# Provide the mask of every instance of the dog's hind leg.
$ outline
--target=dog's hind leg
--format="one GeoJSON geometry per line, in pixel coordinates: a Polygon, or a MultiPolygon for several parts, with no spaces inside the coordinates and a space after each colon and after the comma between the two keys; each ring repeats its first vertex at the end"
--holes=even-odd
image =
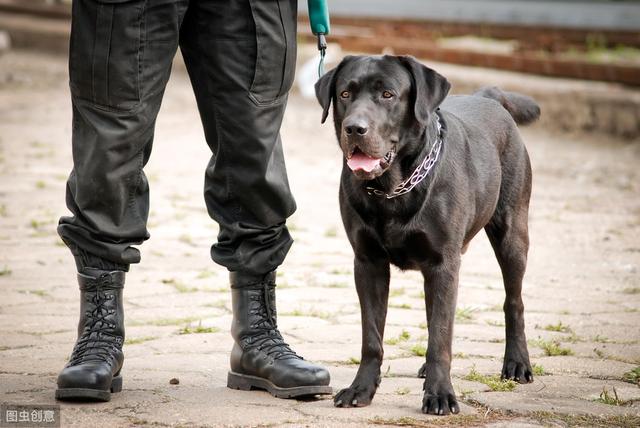
{"type": "Polygon", "coordinates": [[[350,387],[342,390],[335,396],[334,403],[336,407],[360,407],[369,405],[380,383],[380,369],[383,357],[383,339],[389,293],[390,267],[388,262],[383,260],[360,260],[356,258],[354,265],[355,282],[361,308],[362,332],[362,339],[361,362],[357,373],[350,387]]]}
{"type": "Polygon", "coordinates": [[[526,167],[505,179],[503,174],[503,182],[497,208],[491,220],[485,229],[492,246],[501,269],[506,295],[504,307],[506,330],[506,344],[504,361],[501,375],[503,379],[512,379],[521,383],[533,382],[532,370],[529,358],[525,334],[524,313],[524,307],[522,299],[522,284],[527,262],[527,254],[529,245],[528,226],[528,206],[531,189],[531,174],[527,158],[526,167]]]}

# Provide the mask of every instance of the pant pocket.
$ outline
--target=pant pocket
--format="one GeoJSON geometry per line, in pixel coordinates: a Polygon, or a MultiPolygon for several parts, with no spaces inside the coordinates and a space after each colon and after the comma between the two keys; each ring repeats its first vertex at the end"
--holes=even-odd
{"type": "Polygon", "coordinates": [[[249,92],[256,104],[270,104],[287,94],[293,83],[295,73],[296,55],[297,0],[249,0],[255,26],[256,48],[256,57],[254,75],[249,92]]]}
{"type": "Polygon", "coordinates": [[[69,67],[71,93],[75,97],[105,108],[119,110],[131,110],[140,103],[140,67],[142,62],[143,48],[144,13],[146,0],[74,0],[73,5],[69,67]]]}

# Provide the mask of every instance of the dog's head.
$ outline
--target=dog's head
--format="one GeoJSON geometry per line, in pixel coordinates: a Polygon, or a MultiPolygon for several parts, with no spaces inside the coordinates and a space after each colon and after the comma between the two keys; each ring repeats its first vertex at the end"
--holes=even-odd
{"type": "Polygon", "coordinates": [[[449,82],[441,75],[408,56],[385,56],[376,57],[366,56],[348,56],[336,67],[321,77],[315,86],[317,99],[323,108],[322,123],[326,120],[332,101],[334,106],[334,121],[338,140],[349,167],[358,178],[368,180],[378,177],[387,171],[398,154],[402,152],[407,133],[416,133],[425,127],[434,111],[446,96],[450,87],[449,82]]]}

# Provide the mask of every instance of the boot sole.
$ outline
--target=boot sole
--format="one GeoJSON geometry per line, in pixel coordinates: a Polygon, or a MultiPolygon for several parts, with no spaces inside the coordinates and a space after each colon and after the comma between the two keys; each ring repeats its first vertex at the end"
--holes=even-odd
{"type": "Polygon", "coordinates": [[[108,402],[111,398],[111,393],[117,393],[122,391],[122,387],[123,381],[122,376],[115,376],[113,379],[109,390],[102,390],[87,388],[58,388],[55,392],[55,398],[59,400],[80,401],[95,401],[108,402]]]}
{"type": "Polygon", "coordinates": [[[292,398],[308,396],[333,394],[333,390],[331,386],[303,386],[287,388],[278,387],[271,382],[265,379],[259,377],[237,373],[230,371],[228,377],[227,387],[232,389],[249,391],[255,389],[265,390],[273,396],[277,398],[292,398]]]}

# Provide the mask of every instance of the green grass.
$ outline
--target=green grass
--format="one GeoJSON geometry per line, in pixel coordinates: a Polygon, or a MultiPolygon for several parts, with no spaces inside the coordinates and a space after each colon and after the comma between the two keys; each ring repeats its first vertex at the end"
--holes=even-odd
{"type": "Polygon", "coordinates": [[[209,278],[215,275],[216,274],[212,271],[208,270],[204,270],[200,272],[199,272],[196,278],[199,279],[204,279],[209,278]]]}
{"type": "Polygon", "coordinates": [[[127,345],[131,345],[140,344],[149,341],[154,340],[158,338],[157,336],[140,336],[142,337],[130,338],[125,340],[124,344],[127,345]]]}
{"type": "Polygon", "coordinates": [[[405,294],[405,289],[403,288],[400,288],[396,289],[390,290],[389,295],[389,297],[396,297],[401,296],[405,294]]]}
{"type": "Polygon", "coordinates": [[[171,326],[187,324],[200,319],[200,317],[184,317],[182,318],[162,318],[153,320],[146,322],[132,322],[128,323],[133,326],[140,325],[168,326],[171,326]]]}
{"type": "Polygon", "coordinates": [[[48,221],[40,221],[35,219],[31,219],[29,223],[30,227],[36,230],[38,230],[42,228],[44,226],[52,222],[48,221]]]}
{"type": "Polygon", "coordinates": [[[337,229],[335,226],[331,226],[333,227],[329,227],[326,231],[325,229],[324,235],[325,237],[332,238],[337,236],[337,229]]]}
{"type": "Polygon", "coordinates": [[[424,345],[420,344],[415,344],[409,349],[412,354],[416,356],[423,357],[425,357],[427,353],[427,349],[424,345]]]}
{"type": "Polygon", "coordinates": [[[619,406],[626,405],[627,401],[620,399],[618,395],[615,387],[613,387],[611,392],[604,386],[602,391],[600,394],[599,398],[595,400],[604,404],[615,406],[619,406]]]}
{"type": "Polygon", "coordinates": [[[538,376],[544,376],[548,374],[545,370],[543,366],[538,364],[533,364],[532,367],[532,371],[533,375],[538,376]]]}
{"type": "Polygon", "coordinates": [[[199,291],[199,289],[195,287],[190,287],[179,281],[173,278],[167,278],[160,281],[164,284],[172,286],[174,289],[180,293],[188,293],[195,292],[199,291]]]}
{"type": "Polygon", "coordinates": [[[410,388],[406,387],[400,387],[395,390],[395,394],[400,395],[406,395],[410,393],[410,388]]]}
{"type": "Polygon", "coordinates": [[[569,326],[565,325],[560,321],[558,323],[554,324],[549,324],[543,327],[544,330],[549,331],[559,332],[566,333],[572,333],[573,331],[569,326]]]}
{"type": "Polygon", "coordinates": [[[569,356],[574,354],[571,349],[562,347],[558,341],[549,341],[542,339],[538,339],[529,341],[530,345],[540,348],[544,351],[546,356],[569,356]]]}
{"type": "Polygon", "coordinates": [[[359,365],[361,362],[360,358],[354,357],[350,357],[346,362],[346,364],[353,365],[359,365]]]}
{"type": "Polygon", "coordinates": [[[640,287],[630,287],[622,290],[623,293],[626,294],[640,294],[640,287]]]}
{"type": "Polygon", "coordinates": [[[640,386],[640,366],[639,366],[625,373],[624,374],[622,378],[623,381],[636,384],[640,386]]]}
{"type": "Polygon", "coordinates": [[[178,239],[180,242],[193,246],[195,246],[195,244],[192,237],[190,235],[186,234],[182,234],[178,239]]]}
{"type": "Polygon", "coordinates": [[[294,310],[287,312],[280,313],[281,316],[310,317],[314,317],[322,319],[330,319],[332,316],[332,314],[325,312],[314,310],[316,309],[308,310],[294,309],[294,310]]]}
{"type": "Polygon", "coordinates": [[[35,289],[33,290],[23,290],[19,291],[19,293],[24,294],[31,294],[36,295],[40,297],[45,297],[49,296],[49,293],[45,290],[39,289],[35,289]]]}
{"type": "Polygon", "coordinates": [[[485,319],[486,324],[490,325],[491,326],[501,327],[505,327],[505,325],[504,321],[486,320],[485,319]]]}
{"type": "Polygon", "coordinates": [[[220,331],[220,329],[216,327],[205,327],[200,324],[196,326],[186,326],[177,331],[179,335],[194,334],[212,333],[216,333],[220,331]]]}
{"type": "Polygon", "coordinates": [[[409,340],[410,336],[410,335],[407,331],[403,329],[401,333],[397,336],[392,338],[387,339],[384,343],[391,345],[396,345],[401,342],[403,342],[409,340]]]}
{"type": "Polygon", "coordinates": [[[35,186],[38,189],[43,189],[47,186],[46,185],[45,181],[41,180],[37,180],[39,181],[36,181],[35,186]]]}
{"type": "Polygon", "coordinates": [[[12,271],[10,268],[5,265],[0,271],[0,276],[6,276],[11,275],[12,271]]]}
{"type": "Polygon", "coordinates": [[[397,303],[395,304],[389,304],[388,306],[389,308],[406,309],[412,309],[411,305],[407,303],[397,304],[397,303]]]}
{"type": "Polygon", "coordinates": [[[227,309],[227,301],[223,299],[210,303],[206,304],[203,306],[210,307],[221,309],[227,309]]]}
{"type": "Polygon", "coordinates": [[[0,204],[0,217],[7,217],[7,209],[5,204],[0,204]]]}
{"type": "Polygon", "coordinates": [[[501,380],[499,375],[484,375],[477,372],[474,365],[468,375],[464,377],[465,380],[478,382],[486,385],[493,391],[512,391],[517,385],[516,381],[510,380],[501,380]]]}
{"type": "Polygon", "coordinates": [[[464,323],[473,320],[474,317],[472,313],[476,311],[476,309],[468,307],[463,307],[461,308],[457,308],[456,311],[455,316],[455,320],[460,323],[464,323]]]}
{"type": "Polygon", "coordinates": [[[333,282],[325,284],[325,287],[330,288],[348,288],[349,286],[347,283],[343,282],[333,282]]]}

